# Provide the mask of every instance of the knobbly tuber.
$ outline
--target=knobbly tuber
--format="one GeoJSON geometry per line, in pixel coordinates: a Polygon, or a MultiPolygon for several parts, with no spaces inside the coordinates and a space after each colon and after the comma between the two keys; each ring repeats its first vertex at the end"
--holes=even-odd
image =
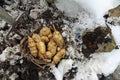
{"type": "Polygon", "coordinates": [[[64,44],[64,40],[62,36],[59,31],[56,30],[54,26],[54,28],[53,39],[60,48],[62,48],[64,44]]]}
{"type": "Polygon", "coordinates": [[[38,51],[35,43],[33,39],[29,36],[28,37],[28,46],[30,50],[30,52],[35,58],[37,55],[38,51]]]}

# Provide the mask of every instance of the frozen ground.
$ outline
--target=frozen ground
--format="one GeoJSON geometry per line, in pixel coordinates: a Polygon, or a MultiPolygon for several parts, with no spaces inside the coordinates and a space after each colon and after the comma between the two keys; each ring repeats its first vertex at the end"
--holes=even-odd
{"type": "MultiPolygon", "coordinates": [[[[90,59],[84,58],[83,54],[81,52],[77,51],[70,45],[68,46],[66,55],[70,57],[65,58],[61,60],[57,67],[55,65],[51,66],[51,68],[50,72],[46,70],[47,71],[40,71],[37,69],[35,69],[33,64],[24,60],[21,55],[17,55],[18,52],[19,54],[19,45],[18,41],[17,44],[10,46],[7,45],[4,47],[1,46],[5,43],[3,41],[3,37],[7,31],[6,29],[4,30],[6,23],[3,19],[0,22],[1,23],[0,28],[1,28],[0,33],[1,50],[0,61],[2,62],[9,61],[9,65],[13,65],[14,66],[9,69],[15,69],[11,75],[9,70],[5,71],[2,69],[0,70],[4,75],[8,75],[9,73],[9,79],[14,80],[18,80],[22,79],[27,80],[33,80],[34,78],[40,80],[44,80],[47,75],[48,80],[54,80],[52,76],[55,76],[55,80],[64,80],[62,79],[70,80],[66,78],[67,74],[71,74],[73,76],[71,80],[99,80],[98,75],[99,74],[106,76],[114,72],[117,67],[120,63],[120,57],[119,59],[120,53],[120,49],[114,49],[114,50],[110,52],[102,53],[97,54],[97,53],[92,54],[90,59]],[[31,76],[31,72],[38,75],[33,75],[32,73],[33,77],[27,78],[20,77],[22,76],[27,75],[31,76]],[[20,71],[22,75],[20,76],[18,73],[13,73],[17,70],[20,73],[20,71]],[[20,67],[16,65],[16,63],[19,60],[20,67]],[[54,74],[50,77],[49,77],[51,73],[54,74]],[[39,79],[37,78],[38,76],[39,75],[39,79]],[[71,71],[71,73],[67,72],[71,71]],[[15,66],[17,66],[17,69],[16,68],[15,66]],[[30,65],[32,64],[33,66],[30,65]]],[[[62,20],[64,24],[62,29],[66,29],[70,31],[71,31],[72,42],[73,41],[75,45],[78,45],[82,43],[81,38],[78,38],[78,36],[81,36],[83,31],[87,28],[92,29],[93,29],[99,25],[105,25],[105,20],[103,19],[103,15],[106,14],[109,9],[114,7],[120,4],[120,0],[97,0],[99,1],[93,0],[57,0],[55,3],[58,9],[65,13],[64,14],[64,15],[71,18],[77,18],[78,20],[74,22],[67,21],[66,19],[62,17],[62,20]],[[75,41],[76,37],[78,40],[78,42],[75,41]]],[[[39,18],[39,14],[41,15],[43,13],[48,9],[53,10],[53,8],[49,7],[45,0],[20,0],[22,5],[19,4],[19,9],[18,6],[19,0],[13,0],[15,4],[12,4],[12,1],[6,0],[7,5],[4,7],[14,18],[18,16],[20,12],[29,11],[30,9],[30,14],[29,14],[32,19],[35,19],[36,23],[38,20],[40,23],[36,25],[40,25],[39,26],[46,24],[46,20],[45,22],[44,19],[39,18]]],[[[118,25],[109,25],[112,31],[113,36],[117,45],[119,46],[120,44],[120,32],[119,34],[120,29],[120,25],[116,24],[118,25]]],[[[24,27],[26,28],[20,27],[19,30],[22,30],[25,35],[31,31],[38,27],[32,27],[35,22],[32,23],[28,22],[32,24],[28,24],[24,27]]],[[[21,40],[21,37],[13,32],[12,32],[10,36],[11,39],[20,40],[21,40]]],[[[63,36],[68,37],[70,37],[65,33],[63,33],[63,36]]],[[[50,14],[49,17],[43,16],[48,19],[48,18],[52,19],[51,18],[50,14]]],[[[3,78],[0,78],[0,79],[5,80],[4,76],[3,78]]]]}

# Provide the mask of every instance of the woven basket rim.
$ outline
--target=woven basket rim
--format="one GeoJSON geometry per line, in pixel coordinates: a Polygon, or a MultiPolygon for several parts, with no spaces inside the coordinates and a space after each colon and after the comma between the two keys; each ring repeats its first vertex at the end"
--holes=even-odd
{"type": "MultiPolygon", "coordinates": [[[[33,33],[38,33],[36,34],[40,33],[37,31],[39,31],[44,27],[41,27],[37,29],[26,36],[21,40],[20,45],[20,51],[23,57],[26,58],[28,58],[26,59],[32,62],[36,65],[41,68],[45,68],[43,67],[48,66],[51,64],[44,61],[41,59],[33,57],[30,53],[30,51],[28,47],[27,38],[28,36],[32,36],[33,33]]],[[[52,30],[51,27],[50,29],[52,30]]],[[[63,38],[64,38],[64,37],[63,36],[63,38]]],[[[65,39],[64,40],[65,42],[65,39]]]]}

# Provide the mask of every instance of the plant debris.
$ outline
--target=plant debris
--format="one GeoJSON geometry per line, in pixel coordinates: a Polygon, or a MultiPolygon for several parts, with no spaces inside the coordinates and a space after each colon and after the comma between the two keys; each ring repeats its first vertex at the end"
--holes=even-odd
{"type": "Polygon", "coordinates": [[[111,33],[111,29],[107,27],[104,27],[100,26],[95,29],[93,30],[95,31],[91,31],[88,29],[83,32],[83,34],[82,38],[83,42],[82,51],[87,58],[91,53],[98,52],[109,52],[113,50],[116,46],[115,42],[114,41],[113,37],[111,33]]]}

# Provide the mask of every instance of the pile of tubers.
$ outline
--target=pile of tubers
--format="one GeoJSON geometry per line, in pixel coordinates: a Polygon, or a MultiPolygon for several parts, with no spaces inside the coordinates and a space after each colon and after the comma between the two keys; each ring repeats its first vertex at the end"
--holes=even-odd
{"type": "Polygon", "coordinates": [[[65,45],[63,37],[59,31],[55,29],[57,28],[53,27],[54,28],[52,32],[51,28],[47,27],[43,27],[42,30],[41,28],[38,34],[37,33],[33,33],[32,36],[28,36],[27,40],[28,42],[28,47],[30,51],[30,54],[34,57],[38,57],[44,61],[44,62],[53,64],[57,64],[65,54],[66,52],[66,50],[64,46],[65,45]]]}

